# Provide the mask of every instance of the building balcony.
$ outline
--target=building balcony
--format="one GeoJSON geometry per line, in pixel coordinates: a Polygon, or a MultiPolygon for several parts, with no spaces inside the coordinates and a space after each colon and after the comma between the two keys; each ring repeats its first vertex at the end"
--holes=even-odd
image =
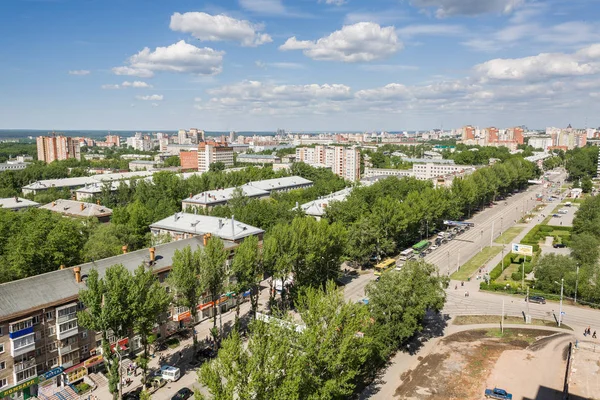
{"type": "Polygon", "coordinates": [[[77,314],[75,313],[71,314],[70,314],[58,317],[57,319],[57,323],[59,324],[73,320],[77,319],[77,314]]]}
{"type": "Polygon", "coordinates": [[[35,350],[35,346],[34,335],[32,334],[27,337],[21,338],[17,341],[11,341],[11,357],[17,357],[27,353],[35,350]]]}
{"type": "Polygon", "coordinates": [[[60,356],[63,356],[74,351],[77,351],[79,348],[78,344],[76,343],[66,346],[60,347],[58,347],[58,352],[60,356]]]}
{"type": "Polygon", "coordinates": [[[61,366],[62,368],[67,369],[74,365],[74,361],[72,360],[65,363],[62,363],[61,366]]]}
{"type": "Polygon", "coordinates": [[[61,340],[77,335],[79,332],[79,328],[80,327],[76,326],[68,330],[61,332],[60,332],[58,328],[56,334],[57,335],[57,339],[61,340]]]}
{"type": "Polygon", "coordinates": [[[30,358],[32,359],[24,361],[17,363],[15,363],[13,368],[16,374],[25,370],[36,366],[36,362],[35,358],[30,358]]]}

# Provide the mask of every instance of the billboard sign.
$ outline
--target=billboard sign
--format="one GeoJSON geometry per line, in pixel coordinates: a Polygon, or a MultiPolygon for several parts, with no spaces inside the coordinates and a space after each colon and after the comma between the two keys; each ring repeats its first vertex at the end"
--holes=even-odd
{"type": "Polygon", "coordinates": [[[533,246],[514,243],[513,243],[511,247],[511,251],[514,253],[523,255],[528,256],[533,256],[533,246]]]}

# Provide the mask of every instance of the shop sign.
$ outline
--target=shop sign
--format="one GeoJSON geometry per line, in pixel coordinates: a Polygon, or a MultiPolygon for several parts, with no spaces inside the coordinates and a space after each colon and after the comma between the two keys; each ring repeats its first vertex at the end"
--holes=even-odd
{"type": "Polygon", "coordinates": [[[181,321],[187,319],[191,317],[191,313],[190,311],[186,311],[173,317],[174,321],[181,321]]]}
{"type": "Polygon", "coordinates": [[[102,362],[103,361],[103,357],[102,355],[98,355],[90,358],[84,361],[84,367],[88,368],[92,366],[96,365],[102,362]]]}
{"type": "Polygon", "coordinates": [[[8,397],[9,396],[30,387],[31,386],[39,382],[39,377],[35,377],[30,379],[26,381],[0,392],[0,398],[8,397]]]}
{"type": "Polygon", "coordinates": [[[63,368],[59,366],[47,372],[40,376],[39,377],[39,381],[42,382],[48,379],[50,379],[62,373],[64,369],[63,368]]]}

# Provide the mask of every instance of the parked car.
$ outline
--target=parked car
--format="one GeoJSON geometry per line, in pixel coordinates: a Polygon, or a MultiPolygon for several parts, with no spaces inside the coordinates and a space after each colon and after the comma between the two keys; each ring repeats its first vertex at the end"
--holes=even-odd
{"type": "Polygon", "coordinates": [[[566,248],[567,246],[565,244],[561,243],[557,243],[552,246],[555,248],[566,248]]]}
{"type": "Polygon", "coordinates": [[[440,246],[442,244],[443,240],[444,239],[439,237],[437,238],[436,238],[434,243],[435,243],[436,246],[440,246]]]}
{"type": "Polygon", "coordinates": [[[529,298],[529,302],[531,303],[546,304],[546,301],[544,297],[540,296],[530,296],[529,298]]]}
{"type": "Polygon", "coordinates": [[[425,252],[421,252],[419,255],[420,258],[423,258],[427,255],[426,254],[425,252]]]}
{"type": "Polygon", "coordinates": [[[170,399],[173,400],[185,400],[193,396],[193,392],[191,389],[187,388],[182,388],[170,399]]]}
{"type": "MultiPolygon", "coordinates": [[[[149,380],[150,386],[152,389],[152,391],[155,391],[162,387],[166,385],[167,381],[160,376],[154,376],[149,380]]],[[[160,370],[158,373],[160,374],[160,370]]]]}
{"type": "Polygon", "coordinates": [[[493,388],[495,389],[486,389],[485,392],[485,397],[488,398],[503,400],[512,400],[512,394],[511,394],[507,392],[503,389],[497,388],[493,388]]]}
{"type": "Polygon", "coordinates": [[[217,355],[211,347],[205,347],[197,351],[196,356],[197,358],[204,359],[211,359],[213,358],[217,355]]]}
{"type": "Polygon", "coordinates": [[[440,246],[436,245],[432,245],[430,248],[431,251],[435,250],[440,246]]]}

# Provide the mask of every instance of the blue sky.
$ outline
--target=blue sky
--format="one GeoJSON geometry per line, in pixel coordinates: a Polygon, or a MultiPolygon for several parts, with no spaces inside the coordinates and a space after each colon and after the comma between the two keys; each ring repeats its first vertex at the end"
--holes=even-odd
{"type": "Polygon", "coordinates": [[[600,126],[600,1],[587,0],[213,0],[1,0],[0,5],[0,128],[170,130],[193,127],[208,130],[304,130],[337,131],[405,130],[458,127],[467,124],[504,127],[523,124],[535,129],[550,126],[600,126]]]}

